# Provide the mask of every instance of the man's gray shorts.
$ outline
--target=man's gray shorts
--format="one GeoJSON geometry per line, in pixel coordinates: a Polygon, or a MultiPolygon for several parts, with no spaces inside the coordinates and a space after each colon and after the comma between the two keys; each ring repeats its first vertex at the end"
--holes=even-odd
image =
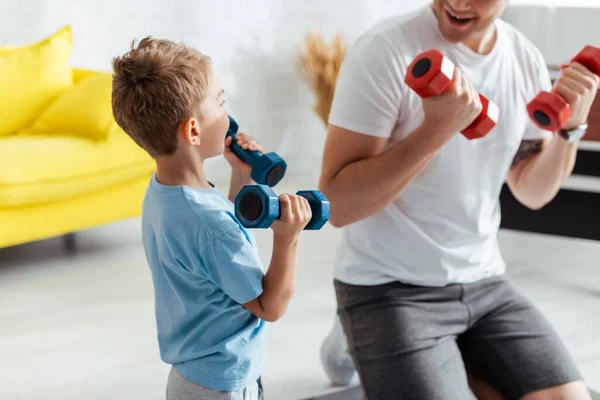
{"type": "Polygon", "coordinates": [[[468,388],[466,370],[490,384],[507,399],[520,399],[524,394],[583,379],[573,361],[551,325],[531,303],[514,289],[504,277],[497,277],[470,284],[454,284],[440,288],[419,287],[396,282],[377,286],[357,286],[335,281],[339,313],[348,341],[348,345],[368,400],[397,399],[408,400],[475,399],[468,388]]]}

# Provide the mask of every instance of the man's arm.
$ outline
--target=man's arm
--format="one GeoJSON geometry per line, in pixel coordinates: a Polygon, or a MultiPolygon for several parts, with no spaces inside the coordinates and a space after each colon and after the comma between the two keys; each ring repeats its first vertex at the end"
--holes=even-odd
{"type": "Polygon", "coordinates": [[[395,200],[401,192],[430,161],[439,150],[455,135],[467,127],[480,114],[482,107],[478,94],[460,71],[456,68],[453,82],[443,94],[422,100],[424,119],[420,126],[402,140],[384,151],[388,138],[376,137],[355,132],[333,125],[329,126],[324,153],[322,171],[319,188],[331,203],[330,222],[333,226],[339,227],[356,222],[377,213],[395,200]]]}
{"type": "Polygon", "coordinates": [[[427,126],[421,125],[404,140],[396,144],[384,152],[388,139],[360,134],[335,126],[330,126],[326,142],[319,188],[331,203],[330,223],[334,226],[340,227],[353,223],[377,213],[395,200],[404,188],[427,164],[436,153],[452,136],[429,134],[427,126]]]}
{"type": "Polygon", "coordinates": [[[528,208],[536,210],[541,208],[551,201],[559,191],[562,185],[571,174],[575,163],[577,151],[577,144],[568,142],[557,136],[553,136],[549,139],[533,140],[526,140],[522,142],[513,161],[507,177],[507,183],[516,199],[528,208]]]}
{"type": "MultiPolygon", "coordinates": [[[[553,135],[550,139],[542,141],[523,141],[520,146],[507,177],[507,182],[514,196],[524,205],[532,209],[540,209],[554,198],[567,178],[571,175],[576,161],[578,142],[568,142],[557,135],[553,135]]],[[[569,103],[573,115],[564,129],[569,130],[586,122],[600,83],[600,78],[592,73],[580,64],[574,63],[564,69],[562,73],[553,86],[553,90],[569,103]]]]}

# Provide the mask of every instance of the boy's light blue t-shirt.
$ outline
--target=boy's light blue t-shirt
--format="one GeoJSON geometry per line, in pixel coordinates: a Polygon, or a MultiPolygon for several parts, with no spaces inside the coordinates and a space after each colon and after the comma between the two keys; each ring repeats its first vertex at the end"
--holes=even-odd
{"type": "Polygon", "coordinates": [[[253,235],[240,225],[234,213],[233,204],[215,188],[202,189],[180,186],[166,186],[159,183],[153,174],[143,202],[142,227],[143,243],[152,275],[155,293],[155,309],[160,353],[163,361],[172,365],[186,378],[207,388],[224,391],[236,391],[249,385],[260,377],[266,357],[266,323],[241,306],[262,294],[262,279],[264,275],[253,235]]]}

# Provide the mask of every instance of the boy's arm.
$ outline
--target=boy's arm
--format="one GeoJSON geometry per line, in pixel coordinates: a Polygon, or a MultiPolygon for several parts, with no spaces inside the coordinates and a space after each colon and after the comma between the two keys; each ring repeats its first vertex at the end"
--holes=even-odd
{"type": "Polygon", "coordinates": [[[298,242],[298,237],[274,236],[273,247],[271,262],[268,270],[263,279],[263,293],[258,297],[247,303],[242,305],[259,318],[269,322],[274,322],[281,318],[285,313],[295,289],[296,262],[297,258],[298,242]]]}
{"type": "Polygon", "coordinates": [[[281,217],[273,223],[272,228],[274,233],[272,259],[268,270],[263,279],[263,293],[253,300],[243,304],[248,310],[258,317],[269,322],[274,322],[281,318],[285,313],[295,289],[295,281],[298,245],[300,233],[311,219],[311,208],[306,199],[297,195],[283,194],[279,196],[281,217]]]}
{"type": "Polygon", "coordinates": [[[210,280],[232,299],[260,318],[272,323],[282,317],[286,310],[295,288],[295,274],[299,235],[311,218],[311,209],[307,199],[297,195],[283,194],[279,196],[281,217],[274,222],[271,227],[274,233],[272,260],[266,275],[263,271],[259,256],[244,232],[236,225],[215,238],[202,252],[200,267],[202,274],[210,280]]]}
{"type": "MultiPolygon", "coordinates": [[[[231,202],[234,202],[235,197],[243,187],[243,186],[256,183],[251,179],[252,167],[251,166],[235,155],[231,149],[231,137],[227,137],[225,141],[225,147],[224,156],[231,166],[232,170],[228,197],[231,202]]],[[[245,133],[239,132],[237,135],[237,144],[244,150],[256,151],[263,152],[257,141],[245,133]]]]}
{"type": "MultiPolygon", "coordinates": [[[[281,217],[274,222],[271,227],[274,233],[272,260],[268,272],[264,274],[258,253],[244,232],[236,224],[231,227],[212,239],[211,243],[202,250],[201,261],[197,267],[202,276],[207,278],[238,304],[243,305],[256,316],[269,322],[273,322],[282,317],[286,310],[295,288],[295,272],[299,235],[311,218],[311,209],[307,199],[297,195],[283,194],[279,196],[281,217]]],[[[217,222],[222,225],[224,221],[220,220],[217,222]]]]}
{"type": "Polygon", "coordinates": [[[246,185],[252,184],[254,183],[249,174],[243,172],[238,169],[232,169],[231,179],[230,182],[229,193],[228,197],[231,202],[234,202],[236,196],[242,188],[246,185]]]}

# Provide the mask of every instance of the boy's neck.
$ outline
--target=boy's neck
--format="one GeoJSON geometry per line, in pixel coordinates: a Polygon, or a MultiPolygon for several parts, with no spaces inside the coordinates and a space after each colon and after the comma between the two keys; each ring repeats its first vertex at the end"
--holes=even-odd
{"type": "Polygon", "coordinates": [[[160,156],[155,158],[157,167],[156,176],[157,181],[162,184],[168,186],[186,186],[200,188],[210,188],[212,187],[205,177],[203,169],[203,160],[197,155],[183,154],[175,153],[174,155],[166,156],[160,156]]]}

